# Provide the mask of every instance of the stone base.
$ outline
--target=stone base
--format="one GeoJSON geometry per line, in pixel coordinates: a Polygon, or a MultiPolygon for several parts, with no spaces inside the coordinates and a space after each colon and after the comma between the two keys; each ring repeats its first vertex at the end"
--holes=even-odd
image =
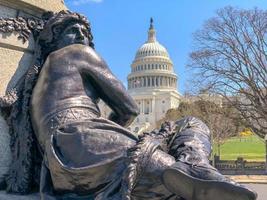
{"type": "Polygon", "coordinates": [[[10,137],[8,131],[8,127],[6,123],[6,122],[0,114],[0,184],[9,170],[9,166],[11,162],[12,157],[11,152],[9,145],[10,141],[10,137]]]}
{"type": "Polygon", "coordinates": [[[8,194],[4,191],[0,191],[0,200],[40,200],[40,197],[38,193],[33,194],[29,195],[18,195],[8,194]]]}

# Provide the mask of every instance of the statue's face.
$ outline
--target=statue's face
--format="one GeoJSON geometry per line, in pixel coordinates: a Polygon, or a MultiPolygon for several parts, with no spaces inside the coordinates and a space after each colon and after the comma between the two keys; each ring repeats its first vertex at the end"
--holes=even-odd
{"type": "Polygon", "coordinates": [[[76,23],[66,27],[61,34],[57,42],[57,49],[59,49],[67,46],[73,44],[83,44],[88,46],[89,45],[88,32],[85,25],[78,23],[76,23]]]}

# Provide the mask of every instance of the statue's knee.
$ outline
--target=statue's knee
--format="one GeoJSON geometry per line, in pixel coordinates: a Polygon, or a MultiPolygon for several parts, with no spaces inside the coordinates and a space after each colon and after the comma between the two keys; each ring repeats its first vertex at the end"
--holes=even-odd
{"type": "Polygon", "coordinates": [[[192,134],[200,133],[204,133],[206,135],[210,135],[210,131],[208,127],[203,121],[198,118],[191,116],[187,116],[175,122],[176,126],[177,126],[176,129],[181,132],[186,130],[189,129],[191,130],[192,134]]]}

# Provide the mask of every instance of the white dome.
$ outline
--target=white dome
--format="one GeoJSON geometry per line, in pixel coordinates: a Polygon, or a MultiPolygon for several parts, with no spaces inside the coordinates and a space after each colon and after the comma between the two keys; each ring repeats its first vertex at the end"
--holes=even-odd
{"type": "Polygon", "coordinates": [[[134,91],[139,90],[145,91],[149,93],[153,90],[157,90],[159,89],[167,91],[176,91],[177,85],[177,76],[174,72],[173,68],[173,64],[170,58],[166,48],[157,41],[156,36],[156,32],[153,26],[153,20],[151,19],[149,28],[148,33],[148,38],[146,42],[139,48],[135,56],[135,58],[131,66],[131,72],[128,76],[128,87],[129,91],[134,91]]]}
{"type": "Polygon", "coordinates": [[[135,59],[143,58],[144,57],[148,56],[152,56],[159,57],[157,56],[164,57],[170,60],[169,55],[165,47],[158,42],[156,38],[156,32],[154,28],[152,22],[151,24],[148,33],[148,38],[147,42],[142,45],[138,50],[136,54],[135,59]]]}
{"type": "Polygon", "coordinates": [[[156,41],[152,42],[147,42],[141,46],[138,50],[136,54],[135,59],[137,59],[141,57],[152,56],[160,56],[164,57],[169,58],[169,55],[165,47],[158,42],[156,41]]]}

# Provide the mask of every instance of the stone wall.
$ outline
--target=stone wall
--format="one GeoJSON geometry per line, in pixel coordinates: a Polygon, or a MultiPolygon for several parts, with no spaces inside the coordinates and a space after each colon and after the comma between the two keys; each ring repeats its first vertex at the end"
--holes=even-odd
{"type": "Polygon", "coordinates": [[[267,175],[267,167],[266,162],[254,161],[247,161],[240,157],[235,160],[220,160],[220,157],[218,156],[214,156],[214,165],[222,174],[229,175],[267,175]]]}
{"type": "MultiPolygon", "coordinates": [[[[20,0],[22,3],[29,4],[31,6],[39,8],[45,10],[59,11],[67,8],[65,7],[64,3],[64,0],[20,0]]],[[[14,0],[17,1],[18,1],[18,0],[14,0]]]]}
{"type": "Polygon", "coordinates": [[[23,12],[33,16],[38,16],[40,17],[43,12],[46,11],[53,11],[57,12],[58,11],[67,9],[65,5],[63,0],[0,0],[0,5],[6,6],[14,9],[18,11],[19,12],[23,12]]]}
{"type": "MultiPolygon", "coordinates": [[[[34,52],[34,42],[32,37],[25,43],[17,38],[16,32],[11,34],[1,33],[0,31],[0,57],[1,55],[0,64],[0,77],[1,81],[0,88],[0,96],[4,94],[6,90],[14,86],[20,77],[27,69],[32,63],[33,56],[34,52]],[[11,80],[10,84],[7,83],[11,80]]],[[[39,18],[45,10],[58,11],[66,8],[62,0],[0,0],[0,17],[7,18],[14,18],[18,17],[31,18],[39,18]]]]}
{"type": "Polygon", "coordinates": [[[11,154],[9,146],[9,141],[10,139],[8,131],[8,127],[4,119],[0,116],[0,185],[4,178],[4,177],[8,171],[10,162],[11,162],[11,154]]]}
{"type": "Polygon", "coordinates": [[[17,35],[16,33],[6,34],[0,33],[0,57],[1,55],[0,64],[0,76],[1,74],[0,96],[5,94],[6,89],[10,89],[15,86],[18,81],[20,78],[27,70],[32,63],[33,59],[34,47],[34,41],[32,37],[30,37],[29,41],[27,41],[23,44],[22,40],[18,40],[17,35]]]}

